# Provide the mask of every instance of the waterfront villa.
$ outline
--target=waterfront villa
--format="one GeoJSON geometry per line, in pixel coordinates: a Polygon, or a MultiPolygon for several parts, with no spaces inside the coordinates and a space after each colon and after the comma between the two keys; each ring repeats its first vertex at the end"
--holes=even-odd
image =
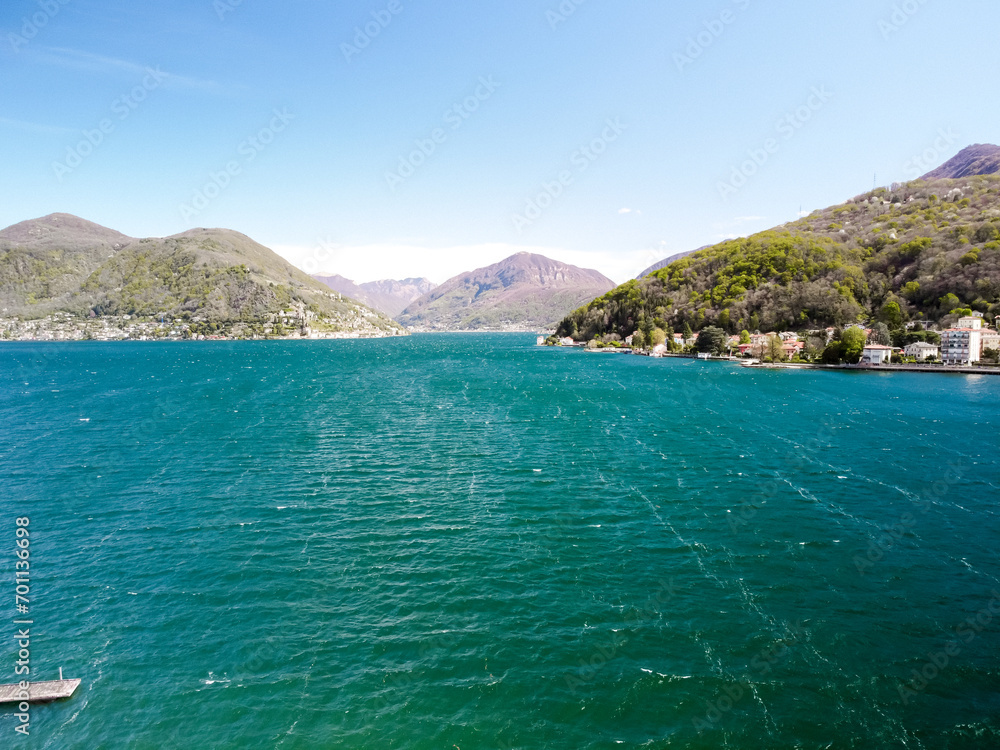
{"type": "Polygon", "coordinates": [[[892,347],[878,344],[871,344],[864,347],[860,364],[875,365],[881,365],[890,362],[892,353],[894,351],[892,347]]]}
{"type": "Polygon", "coordinates": [[[920,361],[937,358],[939,354],[939,347],[926,342],[916,342],[909,345],[905,348],[904,352],[907,357],[913,357],[920,361]]]}
{"type": "Polygon", "coordinates": [[[1000,331],[996,330],[984,329],[981,336],[981,357],[987,349],[1000,350],[1000,331]]]}

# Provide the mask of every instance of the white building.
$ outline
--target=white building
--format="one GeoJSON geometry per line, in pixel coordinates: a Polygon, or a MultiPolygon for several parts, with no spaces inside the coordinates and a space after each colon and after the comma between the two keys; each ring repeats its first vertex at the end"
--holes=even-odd
{"type": "Polygon", "coordinates": [[[904,352],[907,357],[913,357],[920,361],[924,361],[930,359],[937,358],[939,354],[939,347],[926,342],[916,342],[909,345],[905,348],[904,352]]]}
{"type": "Polygon", "coordinates": [[[981,340],[981,331],[970,329],[949,329],[941,332],[941,359],[946,364],[968,364],[979,361],[982,349],[981,340]]]}
{"type": "Polygon", "coordinates": [[[881,365],[889,362],[893,351],[892,347],[883,345],[871,344],[864,347],[860,364],[875,365],[881,365]]]}
{"type": "Polygon", "coordinates": [[[981,335],[981,356],[986,349],[1000,350],[1000,331],[985,329],[981,335]]]}

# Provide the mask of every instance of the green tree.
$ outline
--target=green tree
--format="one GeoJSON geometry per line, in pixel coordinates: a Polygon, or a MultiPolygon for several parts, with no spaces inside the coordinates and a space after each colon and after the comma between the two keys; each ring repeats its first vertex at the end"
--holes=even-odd
{"type": "Polygon", "coordinates": [[[739,343],[745,345],[751,343],[751,338],[750,333],[746,330],[742,330],[740,336],[739,343]]]}
{"type": "Polygon", "coordinates": [[[941,314],[945,314],[959,307],[961,303],[960,299],[953,293],[949,293],[939,299],[941,314]]]}
{"type": "Polygon", "coordinates": [[[843,360],[843,344],[839,341],[834,341],[827,345],[822,354],[822,362],[825,364],[840,364],[843,360]]]}
{"type": "Polygon", "coordinates": [[[640,329],[633,334],[632,343],[633,348],[642,349],[646,348],[646,336],[644,332],[640,329]]]}
{"type": "Polygon", "coordinates": [[[727,336],[724,330],[718,327],[711,326],[704,328],[700,333],[696,345],[698,351],[704,353],[710,353],[720,355],[725,353],[725,344],[727,336]]]}
{"type": "Polygon", "coordinates": [[[655,327],[652,332],[648,343],[652,348],[666,343],[666,333],[660,327],[655,327]]]}
{"type": "Polygon", "coordinates": [[[890,300],[883,305],[878,315],[878,320],[886,324],[892,329],[901,328],[903,321],[902,311],[899,304],[894,300],[890,300]]]}
{"type": "Polygon", "coordinates": [[[785,356],[783,345],[783,341],[778,336],[770,336],[767,341],[765,358],[771,362],[776,362],[784,360],[785,356]]]}
{"type": "Polygon", "coordinates": [[[903,286],[902,291],[903,296],[912,302],[915,301],[920,291],[920,283],[915,281],[910,281],[903,286]]]}
{"type": "Polygon", "coordinates": [[[861,360],[866,342],[866,336],[863,330],[857,327],[852,327],[847,329],[843,333],[841,355],[843,360],[850,364],[856,364],[861,360]]]}
{"type": "Polygon", "coordinates": [[[892,338],[888,327],[886,323],[880,322],[875,325],[872,336],[874,343],[886,346],[890,346],[892,343],[892,338]]]}

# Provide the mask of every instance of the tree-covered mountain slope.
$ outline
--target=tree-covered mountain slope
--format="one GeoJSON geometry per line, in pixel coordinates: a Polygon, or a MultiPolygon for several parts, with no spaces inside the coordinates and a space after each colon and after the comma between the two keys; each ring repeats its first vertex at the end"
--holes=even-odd
{"type": "Polygon", "coordinates": [[[872,191],[773,230],[709,247],[677,261],[639,280],[630,281],[571,313],[558,326],[557,333],[584,340],[603,335],[627,336],[642,325],[678,330],[716,325],[734,333],[744,330],[812,329],[886,317],[945,323],[954,309],[969,308],[993,315],[1000,313],[1000,175],[979,175],[966,178],[915,182],[872,191]]]}

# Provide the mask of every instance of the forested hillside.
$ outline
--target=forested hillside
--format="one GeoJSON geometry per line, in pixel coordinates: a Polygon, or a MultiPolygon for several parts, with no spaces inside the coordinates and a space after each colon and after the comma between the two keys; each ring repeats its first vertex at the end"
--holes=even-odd
{"type": "Polygon", "coordinates": [[[949,180],[921,181],[875,190],[776,229],[709,247],[679,260],[643,278],[626,283],[567,316],[559,325],[556,333],[585,341],[598,336],[625,337],[638,328],[700,329],[712,324],[732,333],[747,330],[813,329],[879,319],[896,326],[907,320],[947,323],[954,310],[969,309],[1000,315],[1000,174],[949,180]]]}

